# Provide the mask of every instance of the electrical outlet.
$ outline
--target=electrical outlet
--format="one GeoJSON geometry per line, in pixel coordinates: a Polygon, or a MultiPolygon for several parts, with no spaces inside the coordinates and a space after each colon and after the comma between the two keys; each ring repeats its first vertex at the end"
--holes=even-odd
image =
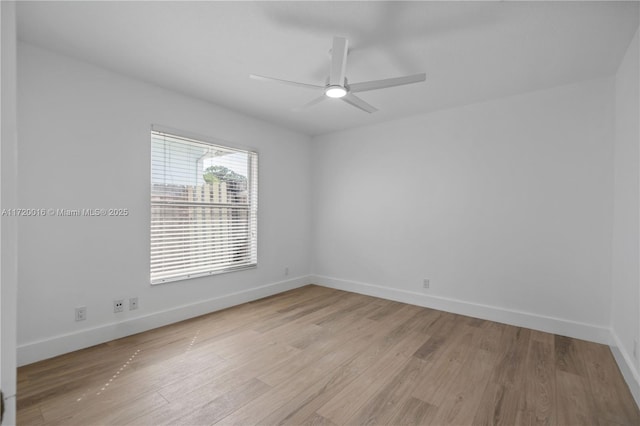
{"type": "Polygon", "coordinates": [[[423,281],[423,288],[425,289],[429,289],[430,287],[430,280],[425,278],[423,281]]]}
{"type": "Polygon", "coordinates": [[[289,268],[287,267],[285,267],[285,276],[288,276],[289,274],[289,268]]]}
{"type": "Polygon", "coordinates": [[[114,313],[124,312],[124,299],[113,300],[114,313]]]}
{"type": "Polygon", "coordinates": [[[84,307],[79,307],[75,308],[75,321],[81,321],[86,320],[86,307],[82,306],[84,307]]]}
{"type": "Polygon", "coordinates": [[[133,310],[138,309],[138,298],[136,297],[132,297],[134,298],[129,298],[129,310],[133,310]]]}

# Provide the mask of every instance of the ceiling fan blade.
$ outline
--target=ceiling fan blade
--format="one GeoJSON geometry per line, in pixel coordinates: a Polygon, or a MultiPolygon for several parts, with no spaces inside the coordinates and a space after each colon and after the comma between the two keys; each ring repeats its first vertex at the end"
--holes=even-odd
{"type": "Polygon", "coordinates": [[[270,82],[274,82],[293,86],[298,87],[317,90],[318,89],[324,89],[324,86],[310,84],[297,82],[286,80],[263,76],[252,74],[248,75],[252,79],[270,82]]]}
{"type": "Polygon", "coordinates": [[[346,65],[348,49],[348,42],[346,38],[340,37],[333,37],[332,56],[330,74],[330,85],[334,85],[343,86],[345,81],[346,65]]]}
{"type": "Polygon", "coordinates": [[[348,94],[341,98],[340,99],[349,104],[366,112],[371,113],[378,111],[377,109],[360,98],[356,96],[349,92],[348,94]]]}
{"type": "Polygon", "coordinates": [[[421,82],[426,80],[426,73],[422,73],[418,74],[401,77],[386,79],[350,84],[349,87],[350,92],[354,92],[354,93],[385,88],[409,84],[421,82]]]}
{"type": "Polygon", "coordinates": [[[308,108],[312,106],[317,104],[326,99],[326,97],[327,96],[323,95],[299,107],[293,109],[294,113],[308,108]]]}

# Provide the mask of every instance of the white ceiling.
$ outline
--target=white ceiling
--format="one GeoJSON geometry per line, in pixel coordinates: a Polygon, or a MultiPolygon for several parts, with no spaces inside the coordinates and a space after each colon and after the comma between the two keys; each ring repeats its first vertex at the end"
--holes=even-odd
{"type": "Polygon", "coordinates": [[[313,135],[411,115],[614,74],[639,23],[639,2],[320,2],[20,2],[18,6],[18,30],[20,39],[259,118],[313,135]],[[250,73],[324,85],[329,71],[329,52],[334,34],[349,38],[350,48],[346,73],[350,83],[427,72],[427,82],[358,94],[380,110],[370,115],[338,100],[330,100],[300,112],[291,111],[318,96],[314,91],[248,79],[250,73]]]}

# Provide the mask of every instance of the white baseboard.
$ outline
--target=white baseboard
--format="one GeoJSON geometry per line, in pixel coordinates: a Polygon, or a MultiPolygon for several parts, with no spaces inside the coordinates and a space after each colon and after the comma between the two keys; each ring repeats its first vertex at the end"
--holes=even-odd
{"type": "Polygon", "coordinates": [[[634,365],[633,359],[625,349],[614,329],[611,329],[612,342],[610,346],[615,359],[630,390],[638,406],[640,407],[640,373],[634,365]]]}
{"type": "Polygon", "coordinates": [[[610,328],[559,318],[546,316],[494,306],[487,305],[449,298],[429,295],[421,293],[324,276],[312,275],[311,278],[313,283],[323,286],[382,298],[430,308],[463,315],[551,333],[609,345],[611,341],[610,328]]]}
{"type": "Polygon", "coordinates": [[[17,351],[18,366],[28,364],[123,337],[149,330],[230,307],[303,286],[311,283],[310,276],[303,276],[269,284],[234,293],[228,294],[191,304],[179,306],[171,309],[125,320],[120,322],[106,324],[72,333],[60,335],[42,340],[26,343],[18,346],[17,351]]]}

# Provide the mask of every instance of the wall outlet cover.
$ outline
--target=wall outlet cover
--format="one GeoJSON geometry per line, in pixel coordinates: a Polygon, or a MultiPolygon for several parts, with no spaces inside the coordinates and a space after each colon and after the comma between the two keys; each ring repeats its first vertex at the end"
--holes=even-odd
{"type": "Polygon", "coordinates": [[[114,300],[113,305],[114,309],[114,313],[124,312],[124,299],[116,299],[118,300],[114,300]]]}
{"type": "Polygon", "coordinates": [[[81,321],[86,320],[86,307],[79,307],[75,308],[75,321],[81,321]]]}

